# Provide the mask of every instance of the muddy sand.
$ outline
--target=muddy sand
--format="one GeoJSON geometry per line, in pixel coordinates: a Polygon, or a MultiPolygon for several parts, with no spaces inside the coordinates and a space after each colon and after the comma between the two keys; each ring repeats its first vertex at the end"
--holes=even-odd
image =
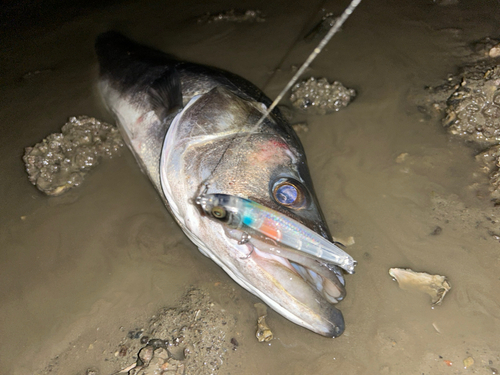
{"type": "MultiPolygon", "coordinates": [[[[347,276],[347,297],[340,305],[346,321],[346,333],[333,341],[296,326],[270,310],[266,319],[275,338],[261,344],[255,337],[258,299],[241,289],[183,235],[128,150],[100,164],[81,185],[58,197],[47,197],[30,183],[22,160],[24,149],[59,131],[71,116],[90,116],[112,124],[96,93],[97,67],[92,45],[97,34],[115,28],[135,39],[171,53],[180,58],[223,68],[251,80],[273,99],[311,51],[317,38],[303,38],[327,13],[340,14],[348,2],[222,1],[211,3],[193,0],[182,2],[135,1],[85,2],[10,2],[1,14],[0,90],[2,139],[1,155],[0,276],[0,374],[111,374],[135,363],[140,348],[148,345],[148,339],[168,339],[173,357],[170,374],[197,363],[194,374],[495,374],[500,367],[500,222],[500,207],[489,191],[490,178],[475,157],[486,147],[448,133],[441,120],[446,115],[423,108],[429,86],[438,86],[478,56],[474,42],[500,36],[500,3],[490,0],[364,1],[304,76],[339,81],[357,92],[353,102],[339,111],[323,115],[301,114],[296,121],[306,121],[308,132],[301,132],[316,190],[332,233],[340,240],[355,239],[348,251],[358,262],[355,275],[347,276]],[[429,296],[400,289],[387,271],[395,267],[446,276],[453,287],[439,306],[432,307],[429,296]],[[199,330],[215,335],[213,353],[221,361],[205,364],[200,359],[207,347],[190,359],[189,342],[175,342],[185,324],[181,316],[195,324],[199,318],[208,323],[199,330]],[[152,330],[160,317],[167,317],[164,330],[152,330]],[[228,13],[230,9],[256,10],[260,13],[228,13]],[[193,289],[198,299],[185,297],[193,289]]],[[[205,337],[185,334],[186,341],[202,343],[205,337]]]]}

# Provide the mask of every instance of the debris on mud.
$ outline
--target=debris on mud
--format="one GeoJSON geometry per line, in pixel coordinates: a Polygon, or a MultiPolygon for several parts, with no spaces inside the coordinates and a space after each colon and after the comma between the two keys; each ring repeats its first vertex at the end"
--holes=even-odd
{"type": "Polygon", "coordinates": [[[476,57],[476,61],[478,59],[493,58],[499,57],[500,49],[500,39],[490,38],[492,37],[486,37],[472,44],[472,49],[474,53],[474,57],[476,57]]]}
{"type": "Polygon", "coordinates": [[[347,88],[337,81],[331,83],[325,78],[317,79],[313,77],[295,84],[290,95],[290,100],[295,108],[311,114],[325,114],[331,112],[338,111],[346,106],[353,100],[356,95],[355,90],[347,88]]]}
{"type": "Polygon", "coordinates": [[[475,157],[482,165],[482,171],[487,174],[490,182],[489,187],[491,198],[500,199],[500,153],[499,149],[500,139],[500,65],[488,65],[483,63],[470,67],[464,68],[461,77],[461,82],[455,85],[455,89],[446,101],[445,116],[443,120],[443,124],[450,134],[456,135],[484,150],[475,157]]]}
{"type": "Polygon", "coordinates": [[[447,101],[446,116],[442,123],[448,130],[452,134],[461,136],[466,140],[484,144],[500,144],[500,66],[487,67],[486,70],[475,67],[475,69],[466,71],[459,86],[450,96],[447,101]]]}
{"type": "Polygon", "coordinates": [[[28,73],[23,74],[22,79],[25,80],[29,80],[39,76],[48,74],[53,72],[53,69],[47,68],[49,69],[42,69],[26,72],[28,73]]]}
{"type": "Polygon", "coordinates": [[[198,18],[197,23],[211,23],[223,21],[226,22],[233,22],[237,23],[248,22],[265,22],[265,17],[260,10],[247,10],[232,9],[217,13],[206,13],[202,16],[198,18]]]}
{"type": "Polygon", "coordinates": [[[307,133],[309,130],[308,124],[304,122],[300,122],[300,123],[293,124],[292,127],[296,133],[300,134],[301,133],[307,133]]]}
{"type": "Polygon", "coordinates": [[[431,298],[432,305],[440,305],[442,302],[446,294],[451,288],[451,286],[445,276],[433,275],[423,272],[416,272],[410,269],[394,268],[390,268],[389,273],[398,283],[400,288],[404,290],[412,290],[427,293],[431,298]]]}
{"type": "Polygon", "coordinates": [[[461,137],[465,140],[485,146],[500,143],[500,58],[500,40],[487,37],[472,44],[469,50],[469,56],[465,58],[465,64],[458,67],[457,73],[448,75],[444,83],[433,86],[426,86],[424,96],[417,95],[415,99],[420,111],[427,114],[440,117],[443,125],[450,133],[461,137]]]}
{"type": "Polygon", "coordinates": [[[435,86],[429,86],[425,88],[425,95],[415,98],[419,111],[431,118],[439,118],[448,132],[463,139],[477,149],[484,150],[477,155],[476,160],[482,163],[482,170],[489,175],[490,185],[490,192],[493,198],[500,198],[500,170],[499,149],[496,145],[500,145],[500,40],[489,38],[485,38],[472,45],[470,56],[466,65],[460,67],[457,74],[449,75],[445,83],[435,86]]]}
{"type": "Polygon", "coordinates": [[[495,145],[476,155],[476,160],[480,163],[481,169],[484,173],[488,175],[490,183],[490,187],[489,192],[492,198],[497,200],[500,199],[500,145],[495,145]]]}
{"type": "Polygon", "coordinates": [[[151,320],[146,329],[136,331],[142,333],[139,341],[137,334],[129,335],[120,343],[120,347],[129,347],[128,353],[137,355],[135,363],[129,363],[115,374],[141,375],[160,374],[168,375],[189,374],[216,374],[227,361],[228,353],[234,351],[236,339],[232,338],[236,322],[234,317],[230,316],[221,308],[211,301],[207,293],[199,289],[191,289],[184,296],[177,307],[164,309],[151,320]]]}
{"type": "Polygon", "coordinates": [[[474,359],[470,356],[466,358],[463,361],[464,369],[467,369],[471,367],[474,363],[474,359]]]}
{"type": "Polygon", "coordinates": [[[129,375],[153,375],[160,374],[185,375],[185,364],[180,360],[174,359],[168,349],[161,347],[156,348],[152,345],[148,345],[139,350],[137,362],[115,374],[126,373],[129,375]]]}
{"type": "Polygon", "coordinates": [[[267,317],[267,306],[262,303],[255,303],[254,306],[256,310],[258,316],[257,320],[257,324],[256,337],[259,342],[270,342],[273,338],[273,334],[271,330],[264,319],[267,317]]]}
{"type": "Polygon", "coordinates": [[[500,218],[498,212],[498,205],[491,205],[479,207],[472,207],[468,206],[461,201],[457,195],[451,194],[448,196],[442,196],[434,192],[431,197],[432,209],[435,222],[444,230],[451,225],[454,226],[460,225],[464,226],[465,230],[474,231],[478,231],[485,238],[490,238],[494,240],[494,244],[500,241],[500,218]]]}
{"type": "Polygon", "coordinates": [[[67,123],[62,127],[61,133],[54,133],[32,147],[27,147],[23,157],[30,182],[47,195],[58,196],[70,189],[81,184],[88,172],[98,165],[102,158],[115,156],[124,143],[117,128],[94,118],[85,116],[71,117],[67,123]]]}
{"type": "Polygon", "coordinates": [[[324,37],[336,22],[338,17],[337,17],[332,13],[326,13],[322,18],[309,32],[308,31],[304,37],[305,42],[310,42],[314,40],[320,39],[324,37]]]}
{"type": "Polygon", "coordinates": [[[424,100],[416,100],[421,111],[433,117],[442,117],[442,123],[449,133],[462,137],[465,141],[474,142],[482,146],[486,146],[500,143],[500,66],[492,62],[483,61],[462,67],[457,75],[450,75],[444,84],[426,87],[426,94],[424,100]]]}

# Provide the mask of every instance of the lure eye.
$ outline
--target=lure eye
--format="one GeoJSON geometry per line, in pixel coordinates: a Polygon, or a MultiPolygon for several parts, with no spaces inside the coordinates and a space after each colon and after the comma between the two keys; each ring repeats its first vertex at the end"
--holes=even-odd
{"type": "Polygon", "coordinates": [[[273,196],[276,202],[284,206],[297,209],[303,208],[306,202],[306,198],[305,189],[298,181],[287,179],[280,179],[274,184],[273,189],[273,196]]]}
{"type": "Polygon", "coordinates": [[[211,209],[211,213],[214,218],[219,219],[223,219],[226,217],[227,213],[225,209],[223,207],[219,206],[216,206],[211,209]]]}

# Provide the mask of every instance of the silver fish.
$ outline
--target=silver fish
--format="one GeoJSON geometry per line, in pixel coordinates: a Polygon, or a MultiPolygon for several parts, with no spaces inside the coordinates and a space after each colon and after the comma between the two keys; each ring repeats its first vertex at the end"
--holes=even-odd
{"type": "Polygon", "coordinates": [[[315,195],[303,148],[296,134],[277,109],[256,129],[255,125],[272,102],[257,87],[237,75],[218,69],[177,60],[163,52],[135,43],[117,32],[107,32],[97,38],[96,49],[100,67],[99,90],[107,107],[114,116],[126,142],[143,170],[184,232],[201,251],[226,271],[231,278],[289,320],[324,336],[337,337],[344,332],[344,320],[341,312],[333,305],[345,297],[343,272],[335,265],[263,235],[249,235],[244,230],[213,219],[200,204],[203,197],[221,195],[242,198],[281,215],[315,236],[319,235],[333,245],[332,238],[315,195]]]}

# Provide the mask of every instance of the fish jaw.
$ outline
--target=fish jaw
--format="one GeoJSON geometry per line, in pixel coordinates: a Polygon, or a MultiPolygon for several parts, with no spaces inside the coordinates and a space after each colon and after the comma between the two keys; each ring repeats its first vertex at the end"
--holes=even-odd
{"type": "Polygon", "coordinates": [[[265,251],[260,251],[258,245],[246,244],[239,244],[237,240],[228,236],[224,226],[214,222],[206,217],[201,215],[195,205],[187,208],[186,217],[180,216],[176,218],[184,232],[203,254],[211,259],[218,265],[238,284],[261,299],[274,310],[290,321],[323,336],[334,338],[340,336],[345,329],[345,325],[342,313],[333,304],[328,302],[307,283],[302,276],[297,273],[286,258],[271,255],[265,251]]]}

